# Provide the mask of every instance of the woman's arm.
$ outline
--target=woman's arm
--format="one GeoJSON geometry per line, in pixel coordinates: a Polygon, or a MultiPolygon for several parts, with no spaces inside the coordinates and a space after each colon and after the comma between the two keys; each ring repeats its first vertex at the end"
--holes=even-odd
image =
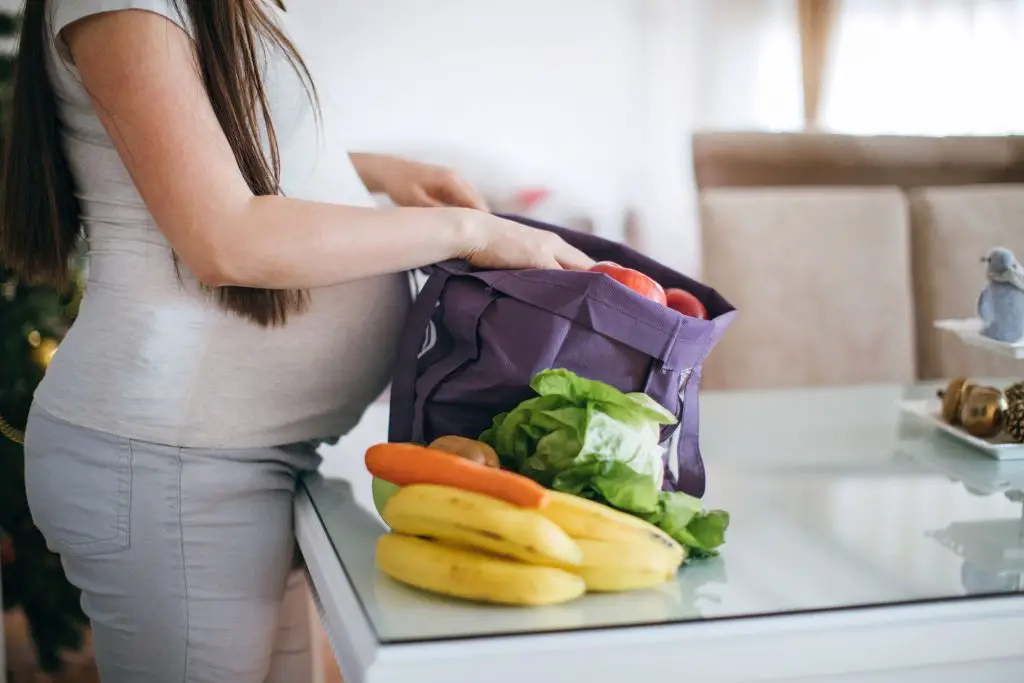
{"type": "Polygon", "coordinates": [[[461,207],[487,211],[487,203],[477,190],[451,169],[387,155],[364,153],[351,153],[350,157],[361,179],[370,191],[386,193],[398,206],[439,207],[461,207]]]}
{"type": "Polygon", "coordinates": [[[72,24],[63,33],[83,82],[110,137],[154,219],[183,263],[205,284],[287,289],[310,288],[386,273],[402,271],[454,257],[464,257],[502,267],[586,267],[588,259],[561,242],[484,213],[461,209],[402,208],[386,210],[345,206],[273,196],[254,196],[244,179],[207,96],[194,60],[190,38],[165,18],[149,12],[130,10],[94,15],[72,24]]]}
{"type": "Polygon", "coordinates": [[[387,174],[387,167],[395,158],[387,155],[351,152],[349,156],[360,178],[369,191],[373,193],[381,193],[386,191],[384,179],[387,174]]]}

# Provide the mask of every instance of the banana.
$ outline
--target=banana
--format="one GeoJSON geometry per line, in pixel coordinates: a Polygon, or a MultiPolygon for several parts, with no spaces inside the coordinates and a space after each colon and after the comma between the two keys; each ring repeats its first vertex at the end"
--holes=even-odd
{"type": "Polygon", "coordinates": [[[673,578],[674,574],[667,574],[652,572],[647,570],[625,569],[602,567],[586,567],[584,568],[577,568],[576,572],[585,583],[587,590],[594,593],[609,592],[620,592],[652,588],[667,582],[673,578]]]}
{"type": "Polygon", "coordinates": [[[685,559],[685,549],[663,530],[643,520],[600,503],[577,496],[556,491],[549,491],[550,503],[538,512],[565,530],[573,539],[589,539],[633,543],[643,543],[657,546],[672,556],[677,569],[685,559]]]}
{"type": "Polygon", "coordinates": [[[674,578],[679,565],[669,552],[650,552],[656,546],[646,541],[641,543],[597,540],[591,539],[576,539],[583,553],[582,564],[571,569],[583,579],[589,592],[613,592],[649,588],[666,582],[674,578]]]}
{"type": "Polygon", "coordinates": [[[580,564],[583,555],[574,540],[556,524],[534,510],[527,510],[491,497],[446,486],[421,484],[403,487],[388,500],[381,517],[393,530],[403,534],[429,538],[469,547],[539,565],[570,567],[580,564]]]}
{"type": "Polygon", "coordinates": [[[459,598],[499,604],[533,606],[548,605],[570,601],[584,594],[587,586],[582,578],[562,569],[520,563],[480,552],[396,533],[388,533],[379,538],[376,548],[376,565],[382,572],[396,581],[427,591],[459,598]]]}

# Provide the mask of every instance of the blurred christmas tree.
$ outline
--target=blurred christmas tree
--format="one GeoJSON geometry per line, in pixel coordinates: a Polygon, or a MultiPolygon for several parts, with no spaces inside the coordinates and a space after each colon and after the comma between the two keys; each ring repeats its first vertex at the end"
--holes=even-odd
{"type": "MultiPolygon", "coordinates": [[[[76,310],[79,288],[68,294],[58,292],[50,287],[23,283],[0,261],[0,432],[0,556],[4,610],[20,608],[28,621],[41,670],[52,672],[61,668],[60,650],[78,650],[81,645],[86,619],[81,610],[78,591],[67,582],[58,557],[48,551],[41,535],[32,522],[25,497],[24,476],[23,431],[34,391],[76,310]]],[[[0,146],[5,134],[13,67],[13,55],[3,49],[17,35],[17,16],[0,11],[0,132],[0,146]]]]}

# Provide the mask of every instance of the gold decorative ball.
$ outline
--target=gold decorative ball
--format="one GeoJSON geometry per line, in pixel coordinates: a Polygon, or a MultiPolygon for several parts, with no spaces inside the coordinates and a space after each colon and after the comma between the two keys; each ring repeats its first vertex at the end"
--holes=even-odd
{"type": "Polygon", "coordinates": [[[938,391],[937,395],[942,404],[941,413],[943,421],[952,425],[958,425],[962,408],[969,394],[977,387],[976,383],[965,377],[960,377],[950,381],[945,389],[938,391]]]}
{"type": "Polygon", "coordinates": [[[995,387],[989,386],[974,386],[963,400],[960,407],[959,422],[963,429],[973,436],[981,438],[991,438],[999,434],[1003,430],[1008,403],[1002,391],[995,387]]]}
{"type": "Polygon", "coordinates": [[[32,355],[34,362],[42,368],[47,368],[58,348],[58,343],[55,339],[45,338],[33,349],[32,355]]]}

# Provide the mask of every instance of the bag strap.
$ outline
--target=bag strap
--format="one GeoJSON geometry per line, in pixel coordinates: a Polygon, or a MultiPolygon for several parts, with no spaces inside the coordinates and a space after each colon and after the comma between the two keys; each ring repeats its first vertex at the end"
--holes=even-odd
{"type": "Polygon", "coordinates": [[[470,307],[460,307],[455,311],[449,309],[445,312],[446,326],[458,329],[472,329],[472,334],[456,338],[452,349],[445,358],[440,359],[423,372],[422,376],[416,379],[414,389],[412,430],[410,440],[417,442],[426,441],[424,420],[426,404],[439,384],[468,361],[477,359],[479,355],[478,338],[478,330],[481,318],[489,307],[496,301],[498,295],[492,294],[486,297],[481,297],[470,307]],[[450,318],[454,315],[462,320],[455,324],[450,318]]]}
{"type": "Polygon", "coordinates": [[[699,498],[704,495],[706,486],[706,475],[699,444],[699,388],[702,371],[702,366],[696,366],[691,371],[686,381],[683,393],[682,417],[677,432],[676,454],[678,471],[678,476],[672,473],[666,461],[665,474],[666,486],[671,486],[669,490],[680,491],[699,498]]]}
{"type": "MultiPolygon", "coordinates": [[[[668,491],[680,491],[699,498],[704,495],[706,484],[706,476],[699,444],[699,389],[702,372],[702,364],[715,337],[708,337],[697,356],[698,361],[688,370],[680,393],[681,406],[676,413],[679,422],[673,427],[666,428],[663,432],[672,431],[675,435],[675,451],[678,473],[673,472],[669,463],[670,453],[665,459],[662,489],[668,491]]],[[[649,394],[669,395],[677,391],[666,385],[666,379],[670,374],[662,362],[653,359],[643,391],[649,394]]]]}
{"type": "Polygon", "coordinates": [[[400,338],[394,367],[390,398],[390,414],[388,439],[392,442],[404,442],[411,441],[413,437],[412,430],[415,414],[415,385],[417,377],[417,365],[424,339],[424,332],[428,327],[450,274],[444,269],[434,269],[416,299],[410,311],[407,322],[400,338]]]}

